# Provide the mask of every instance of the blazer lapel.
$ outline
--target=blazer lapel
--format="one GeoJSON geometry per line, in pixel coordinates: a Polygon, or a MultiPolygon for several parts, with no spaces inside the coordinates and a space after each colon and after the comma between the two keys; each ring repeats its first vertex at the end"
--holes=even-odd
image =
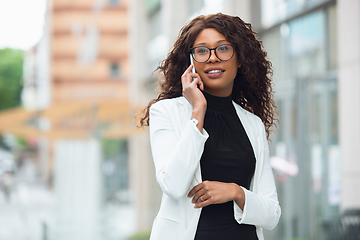
{"type": "Polygon", "coordinates": [[[254,150],[258,149],[258,143],[256,133],[256,124],[253,120],[252,122],[251,119],[255,119],[248,116],[247,115],[252,113],[250,113],[248,112],[234,102],[233,103],[233,104],[239,117],[242,124],[249,139],[253,149],[254,153],[256,159],[258,159],[258,154],[260,154],[256,151],[254,150]]]}

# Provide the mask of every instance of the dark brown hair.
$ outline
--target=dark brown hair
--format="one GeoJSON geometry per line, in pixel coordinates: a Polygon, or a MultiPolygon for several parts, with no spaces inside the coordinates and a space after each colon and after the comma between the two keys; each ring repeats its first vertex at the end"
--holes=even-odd
{"type": "Polygon", "coordinates": [[[268,140],[272,126],[276,126],[275,122],[277,121],[276,108],[273,96],[273,91],[271,81],[271,77],[273,73],[271,62],[266,59],[267,53],[263,50],[261,41],[256,39],[256,34],[249,23],[246,23],[236,16],[231,16],[220,13],[216,14],[203,16],[198,16],[181,29],[180,33],[173,47],[167,57],[155,71],[163,72],[163,77],[159,82],[161,89],[157,98],[151,100],[147,106],[143,109],[143,116],[140,121],[140,126],[145,126],[149,125],[149,111],[151,106],[156,102],[163,99],[168,99],[182,96],[182,89],[181,76],[190,64],[189,57],[189,51],[199,33],[206,28],[213,28],[225,36],[226,40],[235,45],[235,49],[239,62],[241,66],[238,71],[234,81],[232,96],[233,100],[245,109],[260,117],[265,126],[267,136],[268,140]]]}

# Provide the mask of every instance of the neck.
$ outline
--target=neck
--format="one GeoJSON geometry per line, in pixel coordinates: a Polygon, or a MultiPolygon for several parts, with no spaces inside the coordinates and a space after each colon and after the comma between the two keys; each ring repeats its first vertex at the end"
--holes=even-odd
{"type": "Polygon", "coordinates": [[[206,97],[207,103],[207,109],[215,110],[216,111],[221,112],[232,111],[233,109],[232,99],[232,95],[230,94],[229,96],[223,97],[215,96],[206,92],[203,92],[205,99],[206,97]]]}
{"type": "Polygon", "coordinates": [[[232,93],[234,82],[235,81],[233,81],[220,88],[210,88],[205,85],[204,88],[204,92],[205,92],[214,96],[221,97],[227,97],[231,95],[232,93]]]}
{"type": "Polygon", "coordinates": [[[231,95],[232,93],[232,91],[227,90],[223,89],[225,90],[218,90],[212,91],[211,89],[207,89],[205,86],[204,91],[205,92],[211,95],[219,97],[227,97],[231,95]]]}

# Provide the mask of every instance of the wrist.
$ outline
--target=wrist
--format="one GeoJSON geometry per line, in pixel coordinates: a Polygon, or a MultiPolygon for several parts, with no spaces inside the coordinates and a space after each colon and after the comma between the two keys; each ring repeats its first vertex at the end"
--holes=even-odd
{"type": "Polygon", "coordinates": [[[196,107],[198,108],[194,108],[192,114],[191,119],[195,118],[196,119],[198,120],[197,128],[198,128],[201,133],[202,133],[203,126],[204,120],[206,109],[207,108],[201,107],[196,107]]]}
{"type": "Polygon", "coordinates": [[[240,201],[241,199],[241,192],[240,188],[241,188],[238,184],[234,183],[233,184],[233,200],[236,201],[240,201]]]}
{"type": "Polygon", "coordinates": [[[203,104],[193,107],[193,113],[200,114],[205,114],[207,108],[207,104],[205,104],[207,103],[203,104]]]}
{"type": "Polygon", "coordinates": [[[234,183],[233,182],[234,186],[233,194],[233,199],[240,208],[243,209],[243,208],[245,204],[245,193],[244,191],[238,184],[234,183]]]}

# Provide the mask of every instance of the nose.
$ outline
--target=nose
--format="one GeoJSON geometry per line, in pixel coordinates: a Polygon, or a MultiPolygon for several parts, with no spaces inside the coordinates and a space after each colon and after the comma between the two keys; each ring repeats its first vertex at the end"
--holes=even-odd
{"type": "Polygon", "coordinates": [[[208,60],[208,62],[219,62],[220,60],[216,55],[215,49],[210,49],[210,56],[208,60]]]}

